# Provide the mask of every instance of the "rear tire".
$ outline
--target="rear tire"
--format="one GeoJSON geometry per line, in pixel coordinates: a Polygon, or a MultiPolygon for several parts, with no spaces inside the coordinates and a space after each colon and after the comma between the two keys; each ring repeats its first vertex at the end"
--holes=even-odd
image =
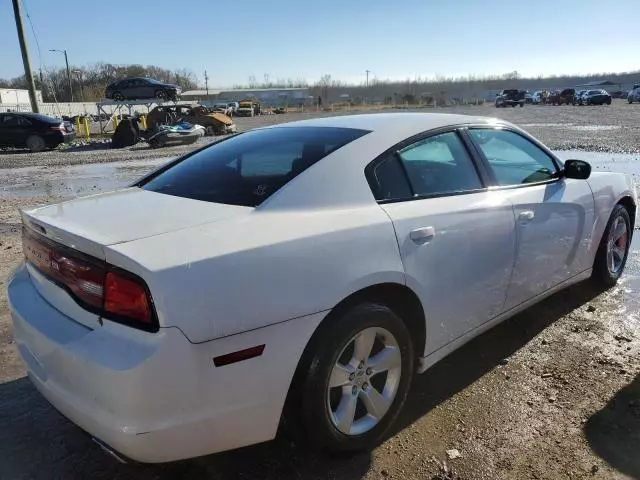
{"type": "Polygon", "coordinates": [[[26,143],[27,148],[33,153],[42,152],[46,147],[46,142],[41,136],[37,135],[32,135],[27,138],[26,143]]]}
{"type": "Polygon", "coordinates": [[[337,453],[352,453],[371,450],[386,439],[405,401],[414,371],[414,353],[412,341],[406,325],[392,310],[382,304],[362,303],[338,312],[323,325],[306,352],[299,369],[298,385],[294,386],[297,401],[292,403],[291,416],[287,422],[301,430],[296,436],[325,451],[337,453]]]}
{"type": "Polygon", "coordinates": [[[623,272],[628,255],[632,234],[630,218],[629,214],[624,206],[617,204],[613,210],[602,237],[595,257],[592,275],[592,279],[598,283],[608,288],[614,286],[623,272]]]}

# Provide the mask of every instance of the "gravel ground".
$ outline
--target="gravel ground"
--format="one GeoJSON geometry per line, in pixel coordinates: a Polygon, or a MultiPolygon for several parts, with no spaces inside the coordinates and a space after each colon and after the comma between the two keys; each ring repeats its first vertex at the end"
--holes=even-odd
{"type": "MultiPolygon", "coordinates": [[[[637,120],[640,115],[640,105],[628,103],[622,100],[615,100],[611,106],[538,106],[528,105],[524,108],[496,108],[491,105],[442,108],[437,109],[427,108],[414,111],[452,113],[498,117],[517,124],[541,140],[551,148],[558,150],[583,150],[616,153],[640,153],[640,126],[637,120]]],[[[100,143],[94,146],[70,148],[64,151],[50,151],[33,154],[26,151],[17,152],[13,150],[0,151],[0,168],[13,168],[22,166],[69,165],[177,156],[214,141],[214,137],[204,137],[193,145],[177,146],[160,149],[150,149],[145,142],[129,148],[110,150],[107,145],[100,143]]],[[[234,119],[239,131],[272,124],[324,116],[364,113],[355,109],[348,112],[310,112],[263,116],[250,118],[238,117],[234,119]]],[[[399,111],[392,109],[373,111],[376,112],[399,111]]]]}
{"type": "MultiPolygon", "coordinates": [[[[49,189],[44,193],[0,197],[0,448],[0,479],[128,479],[341,479],[541,479],[640,479],[640,239],[632,247],[626,272],[618,286],[603,293],[586,282],[559,293],[484,334],[416,378],[395,434],[370,454],[349,458],[331,458],[297,448],[284,439],[227,453],[164,465],[121,465],[102,453],[80,430],[56,412],[27,380],[12,337],[4,287],[9,273],[21,259],[19,207],[54,201],[66,194],[49,189]]],[[[639,135],[634,118],[639,109],[617,102],[611,107],[528,107],[521,109],[469,108],[463,112],[493,114],[518,123],[555,148],[579,148],[575,141],[607,146],[608,151],[638,151],[639,135]],[[570,123],[576,126],[596,125],[613,125],[614,130],[570,129],[570,123]],[[548,122],[563,123],[563,127],[544,127],[532,125],[548,122]]],[[[58,152],[39,154],[0,155],[4,167],[24,163],[34,165],[68,163],[58,152]]],[[[301,118],[301,114],[237,120],[243,128],[301,118]]],[[[104,161],[105,155],[75,152],[71,164],[104,161]]],[[[118,173],[133,178],[140,174],[140,166],[118,173]]],[[[146,155],[149,151],[109,152],[114,155],[146,155]]],[[[46,184],[49,169],[34,169],[46,184]]],[[[167,156],[181,153],[176,148],[167,150],[167,156]]]]}

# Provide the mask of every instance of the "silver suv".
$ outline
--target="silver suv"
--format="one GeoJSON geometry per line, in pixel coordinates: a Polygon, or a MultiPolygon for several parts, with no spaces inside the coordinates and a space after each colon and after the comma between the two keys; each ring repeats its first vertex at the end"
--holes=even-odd
{"type": "Polygon", "coordinates": [[[640,103],[640,84],[635,84],[631,90],[629,92],[627,98],[629,104],[633,103],[634,101],[640,103]]]}

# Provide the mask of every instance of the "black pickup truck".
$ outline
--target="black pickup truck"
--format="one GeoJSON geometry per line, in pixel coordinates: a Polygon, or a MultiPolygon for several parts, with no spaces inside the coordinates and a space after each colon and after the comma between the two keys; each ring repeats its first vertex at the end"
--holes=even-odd
{"type": "Polygon", "coordinates": [[[525,90],[511,89],[505,89],[496,95],[495,104],[496,108],[509,106],[514,107],[517,105],[524,108],[526,91],[525,90]]]}

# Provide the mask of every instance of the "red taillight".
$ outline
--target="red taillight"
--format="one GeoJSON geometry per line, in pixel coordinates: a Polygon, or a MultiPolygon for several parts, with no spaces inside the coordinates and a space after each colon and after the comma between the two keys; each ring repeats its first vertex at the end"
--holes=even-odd
{"type": "Polygon", "coordinates": [[[114,268],[103,262],[69,248],[57,244],[23,229],[23,248],[26,259],[48,278],[65,288],[80,305],[106,318],[146,330],[153,331],[157,329],[150,298],[143,281],[132,275],[114,268]]]}
{"type": "Polygon", "coordinates": [[[106,312],[141,322],[151,324],[152,320],[151,310],[148,299],[147,293],[145,288],[139,281],[116,272],[108,272],[106,276],[105,285],[104,308],[106,312]]]}
{"type": "Polygon", "coordinates": [[[103,299],[103,289],[105,269],[100,266],[83,261],[77,258],[73,258],[58,251],[53,250],[51,254],[51,268],[49,274],[53,279],[66,285],[72,293],[82,301],[96,308],[101,308],[103,299]]]}

